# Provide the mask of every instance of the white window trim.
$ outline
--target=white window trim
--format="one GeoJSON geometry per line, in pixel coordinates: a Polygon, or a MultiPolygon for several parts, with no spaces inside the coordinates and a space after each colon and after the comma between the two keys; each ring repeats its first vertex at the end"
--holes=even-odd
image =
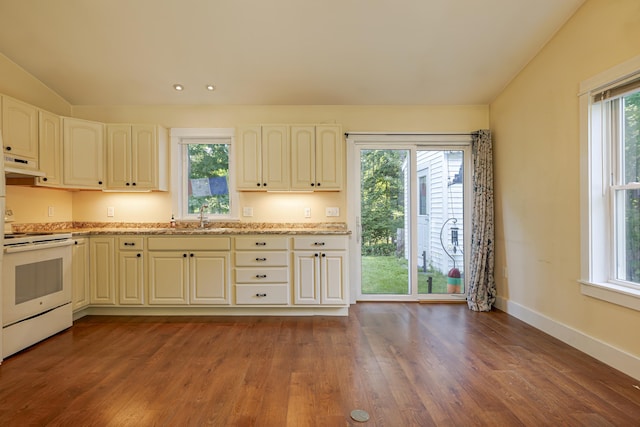
{"type": "Polygon", "coordinates": [[[592,133],[599,124],[592,121],[592,95],[602,89],[614,85],[640,73],[640,55],[582,82],[580,86],[579,98],[580,112],[580,179],[581,243],[581,294],[640,311],[640,290],[610,282],[611,251],[609,235],[612,222],[610,200],[605,194],[608,173],[601,157],[606,156],[602,142],[592,140],[592,133]]]}
{"type": "Polygon", "coordinates": [[[235,182],[235,128],[171,128],[170,134],[171,179],[172,208],[174,216],[178,220],[193,220],[195,217],[187,215],[184,211],[181,202],[183,195],[183,172],[184,164],[181,152],[184,143],[192,142],[205,139],[226,139],[230,141],[229,158],[229,186],[230,208],[229,215],[208,215],[209,220],[234,221],[239,220],[238,211],[239,200],[235,182]]]}

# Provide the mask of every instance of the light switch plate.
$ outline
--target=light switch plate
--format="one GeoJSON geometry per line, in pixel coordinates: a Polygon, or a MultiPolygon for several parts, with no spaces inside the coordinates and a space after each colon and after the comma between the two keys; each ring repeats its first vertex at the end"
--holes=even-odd
{"type": "Polygon", "coordinates": [[[114,217],[114,207],[108,207],[107,210],[107,217],[114,217]]]}
{"type": "Polygon", "coordinates": [[[253,215],[253,208],[251,207],[243,207],[243,216],[246,217],[252,217],[253,215]]]}
{"type": "Polygon", "coordinates": [[[310,218],[311,216],[311,209],[307,207],[308,208],[304,208],[304,217],[306,218],[310,218]]]}

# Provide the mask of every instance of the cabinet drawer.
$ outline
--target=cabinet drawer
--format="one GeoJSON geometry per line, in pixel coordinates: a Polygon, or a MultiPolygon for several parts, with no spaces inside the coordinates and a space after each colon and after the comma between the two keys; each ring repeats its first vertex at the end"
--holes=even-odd
{"type": "Polygon", "coordinates": [[[347,246],[347,238],[343,236],[327,236],[317,235],[319,236],[299,237],[294,237],[294,249],[299,250],[346,250],[347,246]]]}
{"type": "Polygon", "coordinates": [[[153,250],[185,250],[189,251],[204,250],[230,250],[230,237],[148,237],[148,249],[153,250]]]}
{"type": "Polygon", "coordinates": [[[260,266],[288,266],[288,252],[271,252],[265,251],[263,252],[237,252],[235,255],[235,262],[236,266],[245,266],[249,267],[260,266]]]}
{"type": "Polygon", "coordinates": [[[272,284],[270,285],[236,285],[236,305],[247,304],[255,305],[268,304],[289,305],[289,286],[286,284],[272,284]]]}
{"type": "Polygon", "coordinates": [[[273,236],[243,236],[235,238],[235,244],[236,250],[287,250],[289,247],[289,237],[273,236]]]}
{"type": "Polygon", "coordinates": [[[121,250],[134,250],[138,251],[144,249],[144,237],[120,237],[118,240],[118,248],[121,250]]]}
{"type": "Polygon", "coordinates": [[[288,268],[236,268],[236,283],[289,283],[289,272],[288,268]]]}

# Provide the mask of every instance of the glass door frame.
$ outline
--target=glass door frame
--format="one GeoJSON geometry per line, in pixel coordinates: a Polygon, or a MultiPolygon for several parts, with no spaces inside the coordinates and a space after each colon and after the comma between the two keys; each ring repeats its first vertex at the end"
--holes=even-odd
{"type": "Polygon", "coordinates": [[[352,233],[349,245],[350,260],[349,264],[350,303],[361,301],[418,301],[422,300],[450,302],[464,300],[468,284],[468,275],[464,274],[464,294],[418,294],[417,250],[418,244],[417,239],[412,238],[409,247],[409,277],[410,293],[404,295],[376,294],[363,294],[361,290],[361,192],[361,162],[360,154],[361,150],[374,149],[409,150],[409,188],[405,190],[410,194],[409,205],[406,209],[409,215],[410,230],[409,235],[413,236],[417,230],[417,216],[419,199],[416,166],[417,152],[423,150],[445,151],[449,150],[464,151],[464,171],[463,175],[464,189],[463,203],[464,209],[464,229],[469,231],[464,241],[463,249],[467,255],[464,259],[464,271],[469,272],[472,196],[471,165],[471,134],[402,134],[348,133],[347,138],[347,192],[348,226],[352,233]]]}

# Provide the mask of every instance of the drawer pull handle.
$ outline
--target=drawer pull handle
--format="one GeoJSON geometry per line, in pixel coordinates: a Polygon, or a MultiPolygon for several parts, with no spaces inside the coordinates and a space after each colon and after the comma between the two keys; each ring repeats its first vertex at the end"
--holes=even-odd
{"type": "Polygon", "coordinates": [[[256,278],[265,278],[268,276],[265,274],[260,274],[256,275],[256,278]]]}
{"type": "Polygon", "coordinates": [[[324,246],[325,244],[325,242],[315,242],[314,245],[317,246],[324,246]]]}
{"type": "Polygon", "coordinates": [[[257,292],[256,297],[265,297],[268,295],[265,293],[258,293],[257,292]]]}
{"type": "Polygon", "coordinates": [[[265,261],[268,259],[266,258],[256,258],[256,261],[265,261]]]}
{"type": "Polygon", "coordinates": [[[255,245],[258,246],[266,246],[266,242],[256,242],[255,245]]]}
{"type": "Polygon", "coordinates": [[[130,242],[126,242],[125,241],[124,246],[135,246],[135,243],[130,242]]]}

